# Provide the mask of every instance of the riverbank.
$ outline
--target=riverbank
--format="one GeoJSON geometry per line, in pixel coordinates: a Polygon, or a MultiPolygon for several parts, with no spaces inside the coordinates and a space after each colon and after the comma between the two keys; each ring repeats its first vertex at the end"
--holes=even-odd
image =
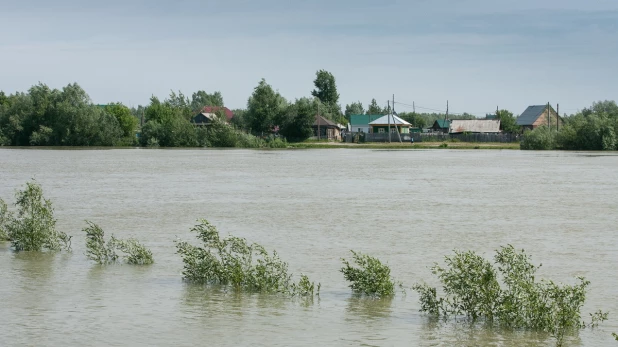
{"type": "Polygon", "coordinates": [[[520,143],[502,143],[496,142],[480,143],[458,142],[428,142],[414,143],[414,144],[405,142],[403,143],[396,142],[386,143],[355,143],[333,142],[303,142],[299,143],[292,143],[288,144],[288,148],[312,149],[323,148],[353,148],[376,149],[434,149],[438,148],[457,149],[483,149],[520,150],[520,143]]]}

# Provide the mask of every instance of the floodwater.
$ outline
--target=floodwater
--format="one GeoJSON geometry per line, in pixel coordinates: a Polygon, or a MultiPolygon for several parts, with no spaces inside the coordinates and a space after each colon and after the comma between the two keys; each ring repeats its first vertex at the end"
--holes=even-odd
{"type": "Polygon", "coordinates": [[[571,284],[576,276],[584,276],[592,282],[582,315],[601,309],[611,312],[608,320],[595,330],[585,330],[569,339],[568,346],[600,346],[616,344],[610,333],[618,331],[617,229],[618,193],[618,156],[594,153],[481,150],[423,150],[401,151],[347,149],[260,151],[255,150],[45,149],[1,149],[0,154],[0,197],[12,204],[14,192],[35,177],[54,204],[58,228],[72,235],[72,253],[44,254],[11,252],[7,243],[0,244],[0,346],[297,346],[553,346],[554,340],[543,334],[489,330],[460,323],[435,322],[419,312],[418,296],[409,287],[420,281],[437,284],[428,268],[456,249],[474,250],[491,257],[495,248],[509,243],[530,253],[535,263],[543,263],[540,276],[571,284]],[[312,302],[269,295],[234,294],[183,283],[181,258],[175,252],[174,239],[197,241],[189,229],[202,217],[216,225],[221,233],[244,237],[279,253],[295,275],[303,273],[322,285],[320,297],[312,302]],[[406,295],[399,293],[391,300],[373,300],[353,297],[340,271],[342,257],[349,257],[351,248],[376,256],[391,266],[393,276],[408,288],[406,295]],[[87,219],[99,224],[108,236],[135,237],[152,250],[156,263],[150,266],[98,266],[86,259],[83,231],[87,219]]]}

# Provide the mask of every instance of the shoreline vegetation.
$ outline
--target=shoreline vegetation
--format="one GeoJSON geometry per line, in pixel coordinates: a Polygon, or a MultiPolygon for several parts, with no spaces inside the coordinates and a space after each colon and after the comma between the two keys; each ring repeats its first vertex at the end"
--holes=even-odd
{"type": "MultiPolygon", "coordinates": [[[[42,83],[33,86],[26,92],[18,92],[8,95],[0,90],[0,147],[99,147],[122,148],[130,147],[157,148],[256,148],[260,149],[279,148],[294,149],[327,148],[426,149],[440,148],[461,149],[580,150],[595,151],[602,150],[609,151],[618,150],[618,106],[615,101],[599,101],[573,115],[564,114],[560,127],[534,124],[534,131],[518,125],[513,113],[507,110],[497,110],[493,118],[500,121],[500,131],[505,134],[522,134],[519,143],[481,143],[465,142],[453,137],[443,142],[389,143],[368,143],[324,142],[312,140],[315,136],[313,125],[317,115],[342,127],[348,125],[352,115],[387,115],[396,111],[390,106],[380,107],[375,98],[364,108],[360,101],[341,107],[334,77],[329,71],[319,70],[313,83],[315,89],[311,91],[311,96],[288,100],[262,78],[247,100],[246,108],[230,110],[224,107],[223,95],[217,91],[210,94],[202,90],[193,93],[189,96],[172,91],[164,101],[153,95],[148,105],[129,108],[121,103],[94,104],[87,93],[76,82],[59,89],[53,89],[42,83]]],[[[398,104],[397,116],[408,122],[417,130],[425,129],[438,120],[480,119],[468,113],[459,114],[402,112],[403,104],[398,104]]]]}
{"type": "MultiPolygon", "coordinates": [[[[329,142],[307,141],[306,142],[288,143],[284,146],[280,147],[236,147],[232,148],[226,147],[159,147],[156,149],[179,150],[195,149],[214,150],[237,149],[281,150],[306,149],[396,149],[403,150],[426,149],[468,149],[515,150],[520,150],[520,143],[511,143],[487,142],[475,143],[457,142],[453,143],[449,142],[419,142],[412,144],[406,142],[402,143],[397,142],[387,143],[361,143],[329,142]]],[[[0,149],[16,149],[71,150],[100,150],[123,149],[154,149],[151,147],[129,146],[21,146],[0,146],[0,149]]]]}

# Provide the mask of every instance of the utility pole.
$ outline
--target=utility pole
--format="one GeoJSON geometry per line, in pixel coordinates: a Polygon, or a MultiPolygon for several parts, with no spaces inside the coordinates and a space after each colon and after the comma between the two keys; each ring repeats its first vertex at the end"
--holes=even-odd
{"type": "Polygon", "coordinates": [[[317,131],[318,129],[318,142],[320,139],[320,122],[319,109],[319,105],[320,101],[318,99],[317,108],[317,115],[316,119],[318,124],[317,131]]]}
{"type": "Polygon", "coordinates": [[[413,100],[413,113],[416,114],[415,109],[415,103],[413,100]]]}
{"type": "Polygon", "coordinates": [[[497,105],[496,110],[496,118],[498,116],[499,108],[497,105]]]}
{"type": "Polygon", "coordinates": [[[548,101],[547,106],[548,123],[549,130],[551,130],[551,124],[550,119],[551,121],[550,103],[548,101]]]}
{"type": "Polygon", "coordinates": [[[560,119],[559,112],[559,104],[557,104],[557,118],[556,131],[560,130],[559,129],[559,117],[560,119]]]}
{"type": "Polygon", "coordinates": [[[390,115],[391,111],[390,106],[390,101],[387,101],[387,102],[389,113],[387,116],[388,120],[388,135],[389,143],[391,142],[391,138],[390,121],[390,115]]]}
{"type": "MultiPolygon", "coordinates": [[[[395,125],[395,127],[400,143],[402,143],[401,137],[398,127],[397,129],[397,124],[394,117],[395,117],[395,113],[394,106],[395,104],[394,95],[393,93],[392,106],[393,104],[392,111],[393,117],[393,121],[395,125]]],[[[403,124],[400,125],[403,126],[403,124]]]]}

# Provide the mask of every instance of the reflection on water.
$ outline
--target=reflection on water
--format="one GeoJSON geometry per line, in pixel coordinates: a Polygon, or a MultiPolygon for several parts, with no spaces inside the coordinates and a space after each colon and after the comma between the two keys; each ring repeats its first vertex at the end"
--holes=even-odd
{"type": "Polygon", "coordinates": [[[247,150],[39,150],[1,149],[0,154],[0,197],[11,202],[14,192],[34,175],[54,204],[59,229],[72,235],[73,252],[56,254],[16,253],[0,242],[0,346],[68,346],[199,346],[349,345],[386,346],[553,346],[553,339],[544,334],[494,329],[466,323],[437,321],[420,314],[416,292],[378,300],[353,296],[338,268],[351,249],[375,256],[391,266],[393,276],[408,288],[415,283],[434,280],[429,267],[454,249],[475,250],[490,257],[499,246],[510,243],[532,255],[534,263],[543,263],[538,276],[569,283],[574,276],[583,275],[592,283],[582,315],[602,309],[611,313],[600,329],[583,331],[569,340],[569,345],[602,346],[615,344],[610,333],[618,330],[618,279],[613,275],[618,258],[615,212],[618,208],[618,156],[584,156],[569,152],[471,151],[462,150],[394,151],[352,150],[253,151],[247,150]],[[199,217],[208,219],[225,235],[244,237],[277,252],[295,275],[302,273],[321,285],[320,296],[312,299],[258,294],[242,294],[217,288],[186,284],[182,280],[182,262],[173,243],[177,238],[195,242],[195,235],[189,231],[199,217]],[[91,220],[119,238],[135,237],[152,250],[156,263],[150,266],[97,265],[85,258],[84,220],[91,220]]]}

